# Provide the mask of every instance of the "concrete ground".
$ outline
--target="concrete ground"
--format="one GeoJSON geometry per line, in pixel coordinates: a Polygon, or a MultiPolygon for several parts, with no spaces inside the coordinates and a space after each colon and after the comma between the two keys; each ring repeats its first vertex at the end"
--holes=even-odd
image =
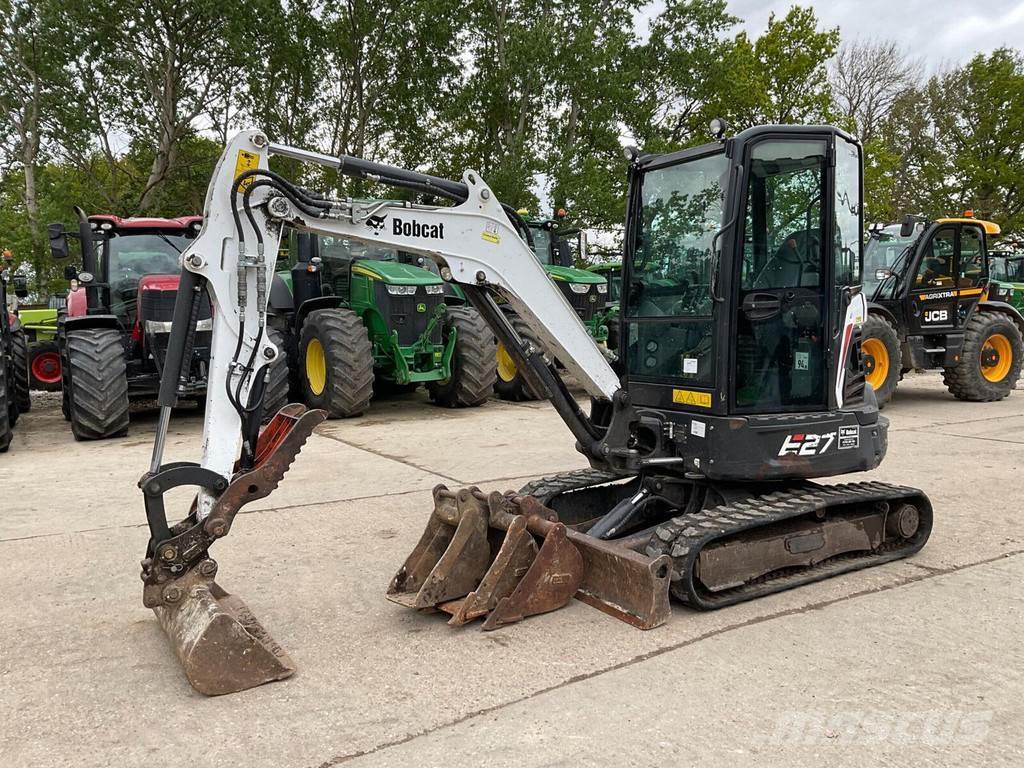
{"type": "MultiPolygon", "coordinates": [[[[267,767],[372,766],[1018,766],[1024,764],[1024,592],[1024,538],[1017,519],[1024,502],[1024,392],[994,404],[960,404],[946,394],[937,375],[909,376],[886,413],[892,421],[889,456],[873,477],[925,488],[935,505],[936,531],[917,557],[705,615],[676,606],[668,625],[643,633],[575,601],[565,609],[489,634],[473,625],[454,631],[438,615],[419,615],[385,601],[383,590],[423,529],[435,483],[507,490],[537,476],[583,466],[567,432],[548,405],[491,403],[480,409],[450,412],[432,408],[422,393],[380,402],[364,418],[326,423],[308,444],[277,493],[237,519],[232,535],[215,547],[223,585],[241,595],[301,668],[292,679],[231,696],[208,699],[191,691],[152,613],[142,607],[138,565],[148,539],[136,480],[148,465],[154,413],[134,413],[130,437],[99,443],[74,443],[54,398],[40,397],[0,465],[0,766],[236,766],[267,767]]],[[[168,458],[196,458],[200,416],[183,412],[173,425],[168,458]]]]}

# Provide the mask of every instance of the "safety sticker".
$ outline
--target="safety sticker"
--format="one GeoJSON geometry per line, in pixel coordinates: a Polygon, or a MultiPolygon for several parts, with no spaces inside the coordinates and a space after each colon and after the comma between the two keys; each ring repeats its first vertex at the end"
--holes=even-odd
{"type": "Polygon", "coordinates": [[[839,427],[838,450],[854,449],[859,447],[859,428],[856,426],[839,427]]]}
{"type": "MultiPolygon", "coordinates": [[[[259,164],[259,155],[245,150],[239,150],[236,161],[234,176],[236,178],[246,171],[258,168],[259,164]]],[[[240,183],[237,191],[241,193],[254,181],[255,177],[248,177],[240,183]]]]}
{"type": "Polygon", "coordinates": [[[704,438],[706,434],[706,425],[704,422],[697,420],[691,420],[690,431],[693,436],[704,438]]]}
{"type": "Polygon", "coordinates": [[[695,358],[684,358],[683,363],[683,374],[698,374],[698,360],[695,358]]]}
{"type": "Polygon", "coordinates": [[[712,408],[712,398],[711,393],[701,392],[679,389],[673,389],[673,393],[672,397],[673,403],[708,408],[712,408]]]}
{"type": "Polygon", "coordinates": [[[481,237],[485,241],[496,245],[500,243],[500,236],[498,232],[497,225],[494,223],[487,223],[481,237]]]}

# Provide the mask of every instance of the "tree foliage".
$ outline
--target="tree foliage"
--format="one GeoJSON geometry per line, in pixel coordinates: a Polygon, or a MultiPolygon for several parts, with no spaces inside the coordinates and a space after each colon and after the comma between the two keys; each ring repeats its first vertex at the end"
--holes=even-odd
{"type": "MultiPolygon", "coordinates": [[[[0,245],[11,247],[41,293],[62,283],[45,251],[44,223],[69,219],[72,205],[123,215],[177,215],[199,212],[221,144],[236,129],[257,124],[277,141],[394,163],[457,178],[475,168],[509,205],[566,207],[574,224],[600,228],[618,227],[624,213],[625,143],[651,153],[672,151],[709,141],[709,120],[720,116],[736,131],[761,123],[835,122],[864,140],[868,216],[892,221],[905,211],[938,215],[970,207],[1011,229],[1024,230],[1024,61],[1018,51],[999,49],[925,79],[921,66],[888,40],[840,41],[838,30],[824,27],[810,7],[793,6],[758,35],[746,34],[725,0],[546,0],[148,0],[0,0],[0,112],[7,128],[0,138],[0,245]],[[636,19],[654,11],[646,25],[636,19]]],[[[363,195],[384,190],[275,158],[278,169],[313,187],[363,195]]]]}

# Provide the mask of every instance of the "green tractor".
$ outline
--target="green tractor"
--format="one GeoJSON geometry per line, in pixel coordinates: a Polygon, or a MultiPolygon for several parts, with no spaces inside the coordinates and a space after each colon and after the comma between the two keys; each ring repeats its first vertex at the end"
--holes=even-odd
{"type": "Polygon", "coordinates": [[[337,238],[290,232],[285,265],[279,270],[270,294],[270,323],[284,334],[295,395],[310,406],[325,409],[332,418],[354,417],[367,410],[374,393],[411,391],[424,384],[433,402],[446,407],[479,407],[489,396],[495,376],[495,345],[493,334],[472,307],[454,305],[440,276],[392,250],[363,245],[337,238]]]}
{"type": "Polygon", "coordinates": [[[27,296],[27,281],[24,275],[13,275],[9,266],[11,259],[9,250],[3,252],[3,261],[0,265],[0,453],[7,451],[13,438],[13,430],[20,414],[29,410],[31,405],[28,383],[27,366],[27,345],[25,333],[18,319],[8,307],[8,284],[12,287],[15,295],[20,298],[27,296]]]}
{"type": "MultiPolygon", "coordinates": [[[[583,257],[584,241],[580,228],[563,228],[564,212],[561,208],[553,219],[536,219],[526,216],[524,209],[518,212],[529,228],[536,257],[552,280],[557,284],[596,342],[600,344],[607,342],[609,330],[603,321],[606,306],[608,284],[603,276],[574,266],[577,256],[583,257]]],[[[519,372],[511,356],[499,342],[497,348],[497,375],[494,386],[495,393],[502,399],[516,401],[541,399],[541,395],[534,392],[519,372]]],[[[503,307],[518,335],[540,346],[528,328],[510,308],[503,307]]]]}
{"type": "Polygon", "coordinates": [[[66,307],[66,297],[55,295],[51,296],[47,305],[20,305],[17,314],[27,337],[28,347],[28,361],[30,385],[32,389],[44,391],[60,391],[62,376],[57,338],[59,312],[66,307]]]}
{"type": "Polygon", "coordinates": [[[989,298],[993,300],[1004,301],[1024,313],[1024,250],[1019,243],[1003,242],[994,245],[988,257],[990,280],[989,298]]]}
{"type": "Polygon", "coordinates": [[[588,267],[590,271],[602,276],[607,284],[607,299],[603,313],[598,317],[598,322],[607,328],[607,348],[615,352],[619,345],[619,306],[622,284],[622,262],[605,262],[588,267]]]}

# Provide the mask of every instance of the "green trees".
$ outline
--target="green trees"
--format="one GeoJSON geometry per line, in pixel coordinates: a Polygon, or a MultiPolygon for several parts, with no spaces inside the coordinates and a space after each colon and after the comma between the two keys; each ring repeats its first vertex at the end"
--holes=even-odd
{"type": "MultiPolygon", "coordinates": [[[[1024,58],[1002,48],[925,79],[920,65],[887,40],[840,43],[837,30],[823,27],[810,7],[794,6],[756,37],[743,32],[725,0],[670,0],[654,6],[642,0],[340,0],[0,0],[0,239],[33,276],[40,294],[61,284],[46,253],[43,224],[69,218],[72,203],[125,215],[198,213],[208,178],[226,135],[242,126],[259,125],[276,140],[391,162],[456,177],[474,167],[509,205],[536,208],[539,193],[583,227],[615,228],[623,218],[624,143],[657,153],[707,142],[709,120],[723,116],[735,131],[763,122],[836,122],[862,136],[866,150],[868,217],[888,220],[908,211],[937,215],[970,207],[1012,229],[1024,228],[1024,58]]],[[[281,169],[317,187],[364,195],[375,189],[280,162],[281,169]]]]}

